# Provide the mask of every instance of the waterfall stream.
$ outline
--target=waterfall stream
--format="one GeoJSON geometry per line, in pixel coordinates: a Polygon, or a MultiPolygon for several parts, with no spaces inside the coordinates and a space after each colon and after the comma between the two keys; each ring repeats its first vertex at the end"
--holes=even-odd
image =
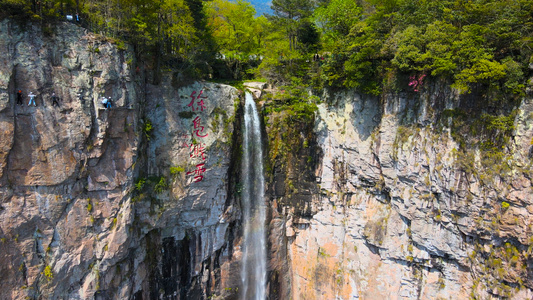
{"type": "Polygon", "coordinates": [[[243,184],[242,199],[243,221],[244,231],[242,247],[243,248],[242,279],[243,289],[241,293],[242,300],[265,300],[266,296],[266,248],[267,248],[265,227],[266,211],[264,196],[264,190],[263,157],[261,133],[260,121],[256,106],[251,93],[247,92],[245,96],[244,135],[242,171],[243,184]]]}

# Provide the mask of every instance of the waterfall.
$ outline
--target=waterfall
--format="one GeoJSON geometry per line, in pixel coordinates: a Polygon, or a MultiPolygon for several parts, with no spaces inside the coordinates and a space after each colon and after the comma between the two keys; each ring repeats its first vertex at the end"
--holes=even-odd
{"type": "Polygon", "coordinates": [[[265,228],[266,212],[264,192],[263,156],[260,121],[256,106],[251,94],[247,92],[245,96],[245,102],[243,154],[242,169],[241,169],[243,181],[242,200],[243,222],[244,231],[242,247],[243,251],[242,272],[242,285],[243,289],[241,293],[242,300],[265,300],[266,296],[266,232],[265,228]]]}

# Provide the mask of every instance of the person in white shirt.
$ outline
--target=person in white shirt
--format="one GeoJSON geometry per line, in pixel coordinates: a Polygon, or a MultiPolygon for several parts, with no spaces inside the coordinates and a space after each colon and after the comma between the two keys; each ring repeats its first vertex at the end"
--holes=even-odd
{"type": "Polygon", "coordinates": [[[34,106],[36,106],[35,99],[36,95],[34,94],[32,93],[34,92],[30,92],[28,96],[29,97],[29,101],[28,106],[32,105],[31,104],[32,102],[34,106]]]}

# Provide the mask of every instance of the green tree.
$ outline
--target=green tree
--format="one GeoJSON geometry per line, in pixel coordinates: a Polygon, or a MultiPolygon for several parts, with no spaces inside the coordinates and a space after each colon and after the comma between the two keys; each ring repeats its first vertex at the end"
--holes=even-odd
{"type": "Polygon", "coordinates": [[[306,0],[273,0],[271,7],[275,15],[270,16],[271,21],[278,25],[281,30],[284,30],[289,42],[290,51],[296,49],[297,37],[297,32],[300,22],[311,16],[315,5],[314,1],[306,0]]]}
{"type": "Polygon", "coordinates": [[[349,36],[351,30],[357,22],[361,20],[362,7],[358,6],[355,1],[349,0],[332,0],[329,4],[319,7],[314,11],[313,18],[322,35],[324,42],[324,47],[329,51],[338,46],[343,46],[342,43],[344,43],[349,36]]]}
{"type": "Polygon", "coordinates": [[[209,16],[209,23],[218,46],[221,53],[227,56],[248,56],[254,54],[258,54],[262,52],[262,39],[265,34],[265,28],[266,18],[262,16],[257,18],[255,16],[255,10],[250,3],[239,0],[236,3],[225,0],[214,0],[207,5],[207,13],[209,16]]]}
{"type": "Polygon", "coordinates": [[[251,4],[240,0],[235,3],[225,0],[215,0],[207,4],[207,13],[209,20],[209,25],[218,48],[218,52],[222,55],[224,63],[232,73],[234,79],[240,78],[243,74],[244,68],[261,56],[264,51],[264,38],[266,34],[266,28],[268,25],[268,20],[263,16],[255,18],[255,10],[251,4]]]}
{"type": "Polygon", "coordinates": [[[322,35],[323,47],[334,54],[323,67],[323,76],[329,84],[360,88],[365,92],[380,93],[383,84],[400,73],[411,75],[419,73],[453,80],[453,86],[464,92],[470,92],[474,86],[485,86],[495,90],[503,90],[517,94],[523,93],[528,72],[527,67],[531,60],[533,47],[533,7],[529,1],[523,0],[503,1],[483,0],[465,1],[445,0],[441,1],[419,0],[370,0],[357,2],[344,0],[331,0],[322,4],[315,12],[313,17],[322,35]]]}
{"type": "Polygon", "coordinates": [[[319,47],[320,38],[320,34],[315,26],[312,22],[308,20],[304,20],[304,21],[300,23],[297,29],[298,49],[304,53],[317,52],[319,47]]]}

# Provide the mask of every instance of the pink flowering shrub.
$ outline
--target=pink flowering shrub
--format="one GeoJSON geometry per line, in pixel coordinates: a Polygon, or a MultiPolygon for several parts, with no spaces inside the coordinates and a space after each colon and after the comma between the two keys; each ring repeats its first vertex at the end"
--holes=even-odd
{"type": "Polygon", "coordinates": [[[419,92],[420,89],[423,83],[423,80],[426,76],[426,74],[421,74],[417,79],[415,75],[410,76],[410,80],[408,85],[412,87],[415,92],[419,92]]]}

